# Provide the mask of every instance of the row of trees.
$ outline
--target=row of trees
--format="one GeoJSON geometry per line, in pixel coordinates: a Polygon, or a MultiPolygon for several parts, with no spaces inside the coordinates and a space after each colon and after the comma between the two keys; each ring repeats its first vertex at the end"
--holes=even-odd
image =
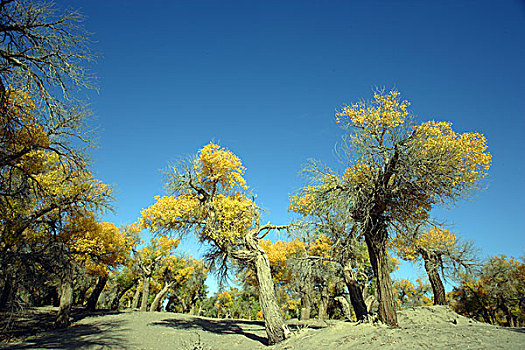
{"type": "MultiPolygon", "coordinates": [[[[305,320],[311,316],[313,303],[320,318],[353,313],[360,322],[368,319],[375,303],[379,320],[396,327],[396,293],[401,301],[419,303],[427,291],[423,283],[415,287],[401,281],[393,283],[389,274],[396,267],[392,253],[408,261],[422,260],[429,279],[435,305],[447,303],[442,278],[445,273],[456,277],[469,271],[473,263],[471,247],[431,219],[432,208],[468,197],[488,172],[491,158],[484,137],[477,133],[456,133],[449,122],[430,121],[417,124],[409,111],[410,102],[402,100],[398,91],[377,91],[371,100],[346,106],[336,113],[336,123],[348,131],[339,150],[343,170],[339,171],[314,160],[304,170],[308,184],[291,197],[289,209],[297,215],[296,223],[281,225],[260,223],[260,210],[246,183],[241,160],[232,152],[212,143],[203,147],[195,157],[169,167],[168,194],[143,211],[137,224],[121,229],[98,220],[111,203],[112,189],[92,176],[84,150],[89,145],[88,112],[79,97],[92,81],[84,66],[94,57],[89,52],[81,15],[76,12],[58,13],[51,4],[20,0],[0,1],[0,274],[0,309],[21,301],[34,304],[61,299],[56,326],[68,326],[72,304],[77,303],[94,310],[99,300],[115,309],[119,304],[146,310],[158,310],[167,299],[166,309],[188,312],[211,309],[202,284],[210,268],[225,277],[232,268],[238,272],[243,291],[217,295],[213,305],[218,315],[253,315],[256,295],[270,344],[282,341],[289,334],[282,315],[295,315],[305,320]],[[174,254],[179,238],[192,232],[208,249],[204,262],[174,254]],[[271,230],[286,230],[293,240],[273,243],[265,239],[271,230]],[[139,245],[138,231],[148,229],[156,235],[146,246],[139,245]],[[233,300],[244,301],[244,307],[232,312],[233,300]]],[[[477,280],[465,279],[454,293],[457,307],[469,313],[476,304],[485,319],[495,323],[504,318],[509,325],[522,321],[512,310],[522,307],[523,292],[519,284],[509,296],[492,292],[487,300],[482,296],[496,279],[486,278],[487,271],[477,280]]],[[[510,263],[513,276],[521,276],[522,269],[510,263]]]]}
{"type": "Polygon", "coordinates": [[[116,309],[128,292],[139,290],[143,300],[141,306],[158,309],[164,298],[171,296],[170,290],[178,289],[181,300],[173,301],[172,305],[203,294],[202,287],[207,271],[201,262],[191,258],[171,255],[179,241],[160,237],[140,250],[137,227],[117,228],[113,223],[101,222],[100,217],[111,205],[113,188],[96,179],[90,171],[86,152],[91,146],[90,113],[81,97],[91,88],[94,77],[89,74],[86,68],[94,58],[89,48],[89,36],[82,26],[83,16],[75,11],[59,12],[52,3],[26,0],[2,0],[0,4],[0,311],[15,310],[28,305],[56,304],[60,306],[55,324],[59,328],[69,325],[72,306],[76,304],[94,310],[99,299],[104,299],[116,309]],[[155,297],[149,301],[149,288],[155,297]]]}
{"type": "Polygon", "coordinates": [[[85,69],[85,64],[94,58],[87,48],[88,37],[81,26],[82,16],[76,12],[58,13],[52,5],[40,2],[6,0],[0,2],[0,274],[0,309],[15,305],[21,300],[40,299],[47,283],[61,282],[60,311],[56,322],[58,326],[67,325],[72,296],[71,284],[77,275],[77,267],[82,265],[86,275],[105,275],[120,262],[129,246],[127,239],[112,224],[99,222],[98,218],[111,199],[112,189],[92,176],[83,150],[89,145],[87,122],[89,112],[79,97],[86,88],[90,88],[92,79],[85,69]]]}

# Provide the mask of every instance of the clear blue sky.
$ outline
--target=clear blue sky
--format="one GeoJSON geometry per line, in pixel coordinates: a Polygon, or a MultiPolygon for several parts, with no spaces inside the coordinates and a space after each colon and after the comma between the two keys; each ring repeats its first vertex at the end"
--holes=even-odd
{"type": "MultiPolygon", "coordinates": [[[[452,121],[456,131],[476,131],[486,135],[493,161],[486,189],[442,214],[455,232],[476,242],[483,256],[499,254],[525,256],[525,156],[525,4],[521,1],[391,1],[211,1],[59,0],[58,6],[80,9],[87,17],[86,28],[93,33],[94,49],[102,54],[93,71],[99,76],[100,93],[89,96],[99,130],[98,149],[93,154],[95,175],[116,188],[116,212],[104,218],[119,225],[135,222],[141,209],[153,204],[153,196],[163,194],[161,170],[178,157],[194,154],[212,139],[240,156],[247,168],[246,177],[261,206],[266,209],[265,218],[277,224],[289,223],[288,196],[303,184],[298,172],[310,157],[336,166],[333,148],[343,133],[334,123],[334,111],[346,103],[369,98],[374,87],[397,88],[412,104],[412,110],[421,121],[431,119],[452,121]]],[[[190,241],[183,246],[196,256],[203,254],[190,241]]]]}

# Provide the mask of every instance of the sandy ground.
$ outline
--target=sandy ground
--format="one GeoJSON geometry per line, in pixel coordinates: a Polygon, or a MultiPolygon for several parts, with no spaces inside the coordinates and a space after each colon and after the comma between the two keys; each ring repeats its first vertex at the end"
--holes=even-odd
{"type": "Polygon", "coordinates": [[[399,328],[391,328],[378,324],[357,324],[349,322],[312,320],[307,324],[296,321],[290,321],[290,327],[294,332],[291,338],[280,344],[268,347],[263,323],[258,321],[213,319],[173,313],[150,313],[128,312],[87,316],[83,314],[76,315],[76,320],[70,328],[62,330],[45,330],[51,321],[52,310],[42,313],[37,323],[26,322],[26,328],[21,330],[17,335],[21,340],[0,344],[0,348],[15,349],[129,349],[240,350],[272,349],[276,350],[307,349],[317,350],[352,349],[525,349],[525,329],[519,328],[509,329],[480,323],[458,315],[445,307],[422,307],[403,310],[398,313],[399,328]]]}

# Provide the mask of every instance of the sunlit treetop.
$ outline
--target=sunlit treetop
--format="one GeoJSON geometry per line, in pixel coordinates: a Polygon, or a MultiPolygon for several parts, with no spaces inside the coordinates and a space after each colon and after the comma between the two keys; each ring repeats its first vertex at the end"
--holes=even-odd
{"type": "Polygon", "coordinates": [[[399,235],[392,240],[392,243],[395,248],[397,253],[402,259],[412,261],[418,260],[421,256],[422,251],[432,252],[438,254],[444,254],[452,250],[456,244],[456,236],[448,230],[443,228],[434,226],[421,234],[414,240],[408,239],[400,235],[399,235]]]}
{"type": "Polygon", "coordinates": [[[433,206],[440,203],[449,203],[466,196],[486,176],[490,166],[491,158],[485,137],[477,132],[458,133],[452,130],[452,123],[431,121],[416,125],[408,109],[410,102],[401,100],[399,92],[393,90],[388,93],[380,91],[375,93],[373,101],[349,105],[336,114],[336,122],[356,131],[349,135],[349,148],[345,149],[348,165],[338,186],[345,189],[353,206],[353,217],[362,220],[368,215],[358,208],[372,208],[372,202],[393,220],[416,223],[429,219],[429,213],[433,206]]]}
{"type": "MultiPolygon", "coordinates": [[[[206,225],[206,220],[208,216],[206,208],[202,206],[196,194],[189,194],[176,197],[167,196],[165,197],[156,197],[156,202],[151,206],[141,211],[140,223],[145,228],[151,229],[153,231],[184,230],[188,225],[206,225]]],[[[208,241],[234,240],[243,237],[247,231],[253,224],[255,218],[253,201],[242,194],[237,193],[233,195],[228,196],[221,194],[217,194],[213,202],[215,213],[215,221],[214,230],[198,230],[197,235],[201,241],[208,241]]]]}
{"type": "Polygon", "coordinates": [[[223,148],[215,144],[211,143],[202,148],[199,152],[198,162],[195,164],[198,183],[205,189],[209,191],[222,190],[227,191],[235,187],[239,187],[243,189],[247,189],[246,181],[243,177],[245,170],[240,159],[230,151],[223,148]]]}
{"type": "Polygon", "coordinates": [[[403,124],[409,114],[407,109],[410,104],[408,101],[401,101],[399,92],[394,90],[386,94],[380,91],[374,92],[374,99],[369,103],[358,103],[343,107],[342,110],[336,113],[336,123],[361,128],[376,136],[382,136],[390,130],[403,124]]]}
{"type": "Polygon", "coordinates": [[[74,258],[84,266],[89,274],[98,275],[107,275],[110,269],[124,263],[134,244],[133,237],[127,235],[126,231],[118,229],[113,223],[103,222],[98,222],[92,213],[86,212],[68,216],[67,221],[57,237],[57,240],[63,243],[68,249],[74,258]]]}

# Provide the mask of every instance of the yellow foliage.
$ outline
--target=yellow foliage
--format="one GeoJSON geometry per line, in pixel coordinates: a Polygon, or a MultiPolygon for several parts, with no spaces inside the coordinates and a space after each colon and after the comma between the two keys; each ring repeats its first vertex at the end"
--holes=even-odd
{"type": "Polygon", "coordinates": [[[200,240],[217,243],[233,241],[244,236],[252,226],[256,215],[254,202],[237,190],[247,188],[246,183],[242,176],[245,170],[238,157],[214,144],[210,143],[199,151],[199,160],[194,166],[197,182],[191,184],[187,190],[177,196],[155,197],[156,201],[153,205],[141,211],[141,217],[139,221],[142,227],[157,231],[179,230],[197,226],[201,229],[196,230],[200,240]],[[208,192],[205,203],[202,193],[195,190],[195,186],[208,192]]]}
{"type": "Polygon", "coordinates": [[[382,92],[378,92],[374,93],[374,98],[369,104],[361,103],[351,105],[343,107],[342,110],[336,113],[336,123],[345,123],[351,126],[361,128],[373,135],[378,136],[384,135],[388,130],[396,127],[404,123],[408,113],[407,109],[410,104],[408,101],[401,101],[399,97],[400,93],[394,90],[386,94],[382,92]]]}
{"type": "MultiPolygon", "coordinates": [[[[290,196],[290,201],[289,210],[302,215],[307,216],[313,214],[315,207],[315,199],[313,195],[308,193],[301,195],[296,195],[290,196]]],[[[307,191],[308,189],[304,190],[307,191]]]]}
{"type": "Polygon", "coordinates": [[[310,244],[309,251],[308,251],[310,256],[317,256],[326,258],[330,257],[331,253],[332,245],[332,241],[330,238],[323,234],[322,234],[317,238],[310,244]]]}
{"type": "Polygon", "coordinates": [[[409,239],[406,237],[398,235],[391,242],[397,253],[402,259],[412,261],[419,259],[422,249],[435,252],[443,252],[453,248],[456,243],[456,238],[455,234],[450,232],[449,230],[438,227],[432,227],[414,239],[409,239]]]}
{"type": "Polygon", "coordinates": [[[225,149],[221,149],[218,145],[211,143],[202,148],[199,152],[199,164],[197,170],[198,179],[205,189],[211,190],[217,185],[221,185],[223,190],[227,191],[237,186],[247,190],[246,182],[243,176],[245,170],[240,159],[231,152],[225,149]]]}
{"type": "Polygon", "coordinates": [[[468,133],[458,134],[452,130],[452,124],[448,122],[437,122],[432,120],[415,127],[415,130],[419,136],[423,155],[429,155],[437,160],[434,165],[440,168],[433,171],[439,171],[442,176],[449,179],[452,192],[455,186],[462,185],[473,186],[478,179],[485,176],[490,167],[491,161],[491,154],[487,152],[487,147],[486,138],[482,135],[478,133],[468,133]],[[439,157],[435,155],[443,155],[443,157],[439,157]]]}
{"type": "Polygon", "coordinates": [[[59,239],[66,243],[78,261],[83,263],[89,273],[95,275],[108,275],[110,267],[115,267],[120,264],[124,263],[127,254],[130,250],[133,243],[132,238],[122,232],[112,223],[104,222],[98,223],[90,213],[86,215],[75,215],[70,218],[65,228],[59,235],[59,239]]]}
{"type": "Polygon", "coordinates": [[[267,239],[260,240],[260,245],[267,254],[271,267],[273,280],[277,283],[288,283],[292,277],[291,273],[287,268],[287,260],[292,257],[305,256],[305,246],[303,242],[297,239],[295,239],[289,242],[282,241],[278,241],[274,243],[267,239]]]}

